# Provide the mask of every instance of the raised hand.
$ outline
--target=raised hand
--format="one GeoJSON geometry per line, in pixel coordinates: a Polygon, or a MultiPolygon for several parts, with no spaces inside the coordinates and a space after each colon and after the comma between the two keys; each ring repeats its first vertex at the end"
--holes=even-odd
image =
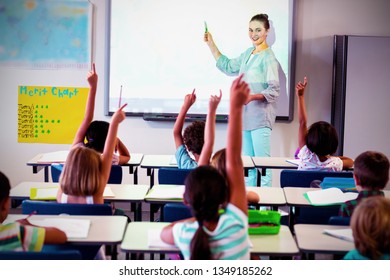
{"type": "Polygon", "coordinates": [[[184,99],[184,102],[183,106],[184,106],[188,109],[195,103],[196,99],[195,88],[191,94],[187,94],[184,99]]]}
{"type": "Polygon", "coordinates": [[[120,123],[125,119],[125,112],[122,110],[127,106],[127,102],[126,104],[122,105],[114,114],[112,118],[112,122],[115,122],[119,124],[120,123]]]}
{"type": "Polygon", "coordinates": [[[307,77],[304,77],[304,81],[303,84],[300,80],[297,84],[295,88],[296,94],[298,96],[303,96],[304,94],[305,89],[307,84],[307,77]]]}
{"type": "Polygon", "coordinates": [[[246,104],[250,91],[248,84],[241,78],[243,78],[243,74],[240,75],[240,76],[233,81],[230,92],[230,98],[231,106],[240,107],[241,107],[246,104]]]}
{"type": "Polygon", "coordinates": [[[87,76],[87,80],[90,86],[91,87],[97,88],[98,76],[96,73],[95,67],[95,63],[93,63],[92,66],[92,70],[88,72],[87,76]]]}
{"type": "Polygon", "coordinates": [[[209,108],[212,110],[216,110],[219,104],[222,97],[222,92],[220,89],[220,93],[219,96],[215,95],[211,95],[209,101],[209,108]]]}

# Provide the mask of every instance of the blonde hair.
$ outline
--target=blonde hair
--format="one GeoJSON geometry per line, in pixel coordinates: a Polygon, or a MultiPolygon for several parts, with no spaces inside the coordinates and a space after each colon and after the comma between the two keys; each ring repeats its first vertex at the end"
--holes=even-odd
{"type": "Polygon", "coordinates": [[[59,180],[60,185],[63,192],[68,195],[81,196],[88,196],[96,194],[97,191],[101,182],[101,174],[102,162],[100,154],[90,148],[82,147],[74,147],[69,153],[59,180]]]}
{"type": "Polygon", "coordinates": [[[351,226],[353,233],[355,246],[361,255],[365,256],[371,259],[379,259],[383,254],[390,253],[390,199],[380,196],[372,196],[374,197],[369,197],[361,201],[355,209],[351,218],[351,226]]]}

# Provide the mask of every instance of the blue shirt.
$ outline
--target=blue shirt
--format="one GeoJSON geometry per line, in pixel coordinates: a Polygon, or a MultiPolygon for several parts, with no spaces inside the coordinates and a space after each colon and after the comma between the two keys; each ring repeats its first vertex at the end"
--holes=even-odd
{"type": "MultiPolygon", "coordinates": [[[[354,249],[350,251],[344,256],[344,260],[371,260],[365,256],[361,255],[358,250],[354,249]]],[[[390,254],[383,254],[380,259],[381,260],[390,260],[390,254]]]]}
{"type": "Polygon", "coordinates": [[[266,100],[265,101],[255,100],[250,102],[244,106],[243,115],[243,130],[253,130],[265,127],[272,128],[276,118],[276,102],[279,96],[280,89],[279,78],[279,64],[272,50],[268,48],[256,54],[255,53],[251,59],[251,54],[254,49],[253,47],[249,48],[237,58],[230,59],[223,55],[221,55],[217,61],[217,68],[229,76],[244,74],[244,79],[249,85],[252,94],[263,94],[266,100]]]}
{"type": "Polygon", "coordinates": [[[184,144],[183,144],[177,148],[175,155],[177,163],[179,169],[193,169],[197,167],[198,167],[198,165],[196,161],[190,157],[190,156],[184,144]]]}

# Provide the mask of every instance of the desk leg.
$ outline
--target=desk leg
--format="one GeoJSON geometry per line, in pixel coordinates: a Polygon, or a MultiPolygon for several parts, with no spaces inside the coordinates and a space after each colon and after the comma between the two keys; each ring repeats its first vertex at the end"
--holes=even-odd
{"type": "Polygon", "coordinates": [[[138,182],[138,169],[136,166],[134,172],[133,176],[133,180],[134,184],[136,184],[137,186],[138,182]]]}
{"type": "Polygon", "coordinates": [[[134,217],[135,221],[142,221],[142,202],[138,203],[136,203],[134,210],[134,217]]]}
{"type": "Polygon", "coordinates": [[[46,166],[44,168],[44,182],[49,182],[49,168],[50,167],[46,166]]]}
{"type": "Polygon", "coordinates": [[[261,184],[261,179],[262,173],[264,172],[263,169],[264,170],[263,168],[261,173],[260,172],[258,168],[257,170],[257,186],[259,186],[260,188],[261,184]]]}

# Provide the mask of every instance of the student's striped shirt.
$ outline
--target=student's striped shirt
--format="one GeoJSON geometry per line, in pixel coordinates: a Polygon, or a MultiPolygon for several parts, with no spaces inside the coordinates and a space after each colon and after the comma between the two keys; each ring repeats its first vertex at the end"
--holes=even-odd
{"type": "MultiPolygon", "coordinates": [[[[204,227],[205,232],[210,236],[209,241],[211,251],[213,259],[224,260],[234,260],[243,259],[248,260],[250,257],[250,245],[248,233],[248,218],[242,211],[232,204],[228,204],[225,213],[222,214],[219,219],[218,224],[214,231],[210,231],[204,227]]],[[[191,241],[198,227],[198,221],[187,223],[178,223],[173,226],[173,234],[175,243],[180,249],[182,254],[185,259],[190,259],[190,247],[191,241]]]]}
{"type": "Polygon", "coordinates": [[[13,222],[15,223],[0,224],[0,251],[41,251],[44,243],[45,233],[45,229],[37,227],[29,226],[24,226],[17,222],[13,222]]]}

